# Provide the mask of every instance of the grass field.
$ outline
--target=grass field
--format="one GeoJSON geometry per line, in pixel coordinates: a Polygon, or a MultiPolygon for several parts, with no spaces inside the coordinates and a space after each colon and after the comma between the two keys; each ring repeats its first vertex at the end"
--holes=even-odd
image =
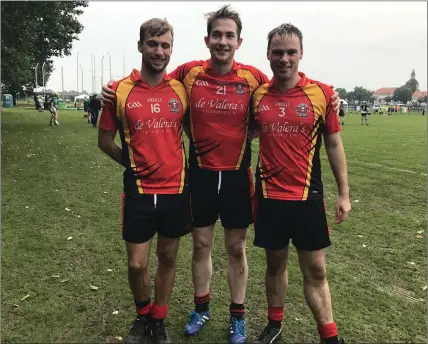
{"type": "MultiPolygon", "coordinates": [[[[2,116],[2,232],[1,343],[117,343],[126,336],[127,329],[134,317],[134,307],[127,282],[126,252],[121,236],[121,211],[122,169],[102,154],[97,147],[97,131],[82,118],[83,112],[61,111],[59,127],[48,127],[48,114],[31,110],[4,109],[2,116]]],[[[360,126],[358,115],[347,116],[342,135],[347,155],[352,207],[349,220],[340,226],[334,226],[332,218],[336,187],[324,153],[322,158],[326,199],[332,231],[333,246],[328,249],[328,276],[332,294],[335,318],[341,335],[350,343],[360,342],[375,343],[426,342],[427,328],[426,303],[427,292],[423,287],[427,285],[426,138],[426,118],[421,116],[369,116],[370,126],[360,126]]],[[[227,333],[229,296],[227,284],[226,256],[221,228],[217,228],[213,256],[214,271],[212,289],[212,320],[198,337],[190,339],[183,338],[182,332],[193,303],[190,263],[191,259],[191,236],[184,237],[180,248],[176,284],[172,298],[167,323],[173,341],[189,343],[226,343],[227,333]]],[[[289,273],[289,289],[286,304],[283,343],[312,343],[318,340],[314,321],[304,301],[301,275],[293,249],[289,273]]],[[[251,227],[248,237],[249,280],[246,301],[248,330],[250,339],[264,327],[266,316],[264,285],[264,252],[252,246],[253,232],[251,227]]],[[[254,146],[253,165],[256,161],[257,140],[254,146]]],[[[155,263],[153,258],[151,272],[153,276],[155,263]]]]}

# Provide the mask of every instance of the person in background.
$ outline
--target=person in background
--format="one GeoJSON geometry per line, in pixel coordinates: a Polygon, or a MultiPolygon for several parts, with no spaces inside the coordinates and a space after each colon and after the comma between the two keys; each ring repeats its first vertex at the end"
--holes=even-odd
{"type": "Polygon", "coordinates": [[[93,128],[97,128],[98,117],[99,111],[101,108],[101,103],[96,94],[94,94],[89,102],[90,113],[92,125],[93,125],[93,128]]]}
{"type": "Polygon", "coordinates": [[[84,118],[87,118],[89,124],[90,122],[91,124],[91,114],[89,104],[89,99],[86,99],[85,97],[84,101],[83,106],[84,104],[84,118]]]}

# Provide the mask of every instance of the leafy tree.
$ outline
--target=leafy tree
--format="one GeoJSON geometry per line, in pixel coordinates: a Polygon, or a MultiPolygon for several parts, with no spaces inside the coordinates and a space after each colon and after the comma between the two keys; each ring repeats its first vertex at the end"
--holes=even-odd
{"type": "Polygon", "coordinates": [[[405,103],[410,100],[411,100],[413,92],[412,91],[409,87],[405,86],[402,86],[402,87],[395,89],[394,93],[393,98],[394,101],[398,101],[404,103],[405,103]]]}
{"type": "Polygon", "coordinates": [[[393,100],[392,96],[388,96],[384,98],[385,102],[389,103],[390,101],[391,103],[392,98],[393,100]]]}
{"type": "Polygon", "coordinates": [[[416,80],[417,79],[411,79],[407,82],[406,82],[405,86],[406,86],[412,90],[412,95],[417,89],[418,84],[416,80]]]}
{"type": "Polygon", "coordinates": [[[70,55],[73,41],[78,39],[77,35],[82,32],[83,27],[76,18],[84,12],[80,8],[89,6],[87,1],[24,1],[1,1],[1,14],[2,18],[1,27],[1,72],[2,76],[1,89],[3,93],[11,93],[16,99],[16,94],[23,91],[23,88],[35,88],[35,66],[39,62],[38,74],[41,81],[41,67],[45,62],[45,82],[47,82],[53,70],[53,62],[50,57],[61,57],[70,55]]]}
{"type": "Polygon", "coordinates": [[[356,100],[360,103],[364,101],[366,101],[370,102],[374,100],[373,95],[373,91],[371,91],[360,86],[358,86],[354,88],[353,94],[354,100],[356,100]]]}
{"type": "Polygon", "coordinates": [[[347,99],[347,94],[346,89],[342,88],[336,88],[335,91],[339,93],[339,97],[342,99],[347,99]]]}

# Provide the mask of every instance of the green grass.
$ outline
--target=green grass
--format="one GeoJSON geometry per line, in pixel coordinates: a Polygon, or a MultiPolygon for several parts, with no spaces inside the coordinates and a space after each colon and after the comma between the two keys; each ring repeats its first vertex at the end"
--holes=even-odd
{"type": "MultiPolygon", "coordinates": [[[[5,343],[55,343],[119,342],[116,336],[125,337],[128,326],[134,318],[134,308],[127,282],[127,264],[125,248],[121,236],[121,209],[122,169],[97,149],[97,131],[82,118],[83,111],[60,111],[60,127],[48,127],[48,114],[31,110],[5,109],[2,114],[2,297],[1,340],[5,343]],[[100,287],[97,291],[91,290],[90,285],[100,287]]],[[[324,153],[322,159],[327,208],[333,229],[332,238],[333,246],[328,249],[328,275],[333,301],[335,318],[341,335],[349,342],[426,342],[426,292],[422,289],[427,283],[426,208],[426,118],[421,116],[369,116],[370,126],[360,126],[360,115],[347,115],[342,136],[347,154],[352,203],[352,211],[347,222],[340,226],[333,225],[332,218],[336,188],[324,153]],[[418,231],[423,231],[423,239],[416,238],[418,231]]],[[[212,287],[212,320],[197,338],[185,339],[182,335],[183,327],[192,308],[193,294],[191,279],[191,236],[184,237],[180,248],[176,283],[172,297],[167,325],[174,342],[203,343],[226,343],[229,297],[227,282],[227,263],[221,228],[217,228],[213,256],[214,271],[212,287]]],[[[292,250],[284,329],[284,342],[305,343],[318,341],[314,320],[304,301],[301,276],[294,250],[292,250]]],[[[264,252],[252,246],[253,232],[251,227],[248,237],[249,278],[246,301],[248,329],[250,340],[264,326],[266,319],[266,305],[264,289],[264,252]]],[[[153,277],[156,261],[152,258],[151,273],[153,277]]]]}

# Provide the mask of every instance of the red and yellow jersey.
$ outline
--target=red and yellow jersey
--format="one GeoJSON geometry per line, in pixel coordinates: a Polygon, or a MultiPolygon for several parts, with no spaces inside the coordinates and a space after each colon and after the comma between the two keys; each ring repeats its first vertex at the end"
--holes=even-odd
{"type": "Polygon", "coordinates": [[[252,107],[256,124],[259,130],[259,161],[256,174],[256,192],[266,198],[284,200],[302,200],[323,197],[323,187],[321,177],[320,150],[322,143],[322,134],[327,135],[339,132],[340,128],[337,115],[332,105],[331,96],[335,93],[328,85],[308,79],[303,73],[299,73],[301,79],[295,87],[282,93],[274,87],[274,80],[259,87],[253,94],[252,107]]]}
{"type": "Polygon", "coordinates": [[[232,70],[224,75],[217,75],[211,67],[211,61],[193,61],[180,66],[169,75],[182,82],[186,87],[190,101],[190,128],[191,138],[189,162],[191,166],[196,164],[201,168],[217,171],[226,170],[238,170],[241,166],[246,167],[250,166],[251,151],[247,139],[250,98],[256,88],[269,80],[267,76],[254,67],[241,64],[234,61],[232,70]]]}
{"type": "Polygon", "coordinates": [[[142,81],[139,71],[134,69],[130,76],[114,83],[113,88],[116,92],[116,105],[108,104],[102,111],[99,127],[105,130],[114,131],[119,130],[122,145],[123,159],[126,169],[124,175],[124,185],[125,193],[155,194],[177,194],[182,193],[186,176],[186,160],[182,137],[183,128],[182,124],[184,115],[188,108],[188,96],[183,84],[165,74],[164,81],[153,88],[142,81]]]}

